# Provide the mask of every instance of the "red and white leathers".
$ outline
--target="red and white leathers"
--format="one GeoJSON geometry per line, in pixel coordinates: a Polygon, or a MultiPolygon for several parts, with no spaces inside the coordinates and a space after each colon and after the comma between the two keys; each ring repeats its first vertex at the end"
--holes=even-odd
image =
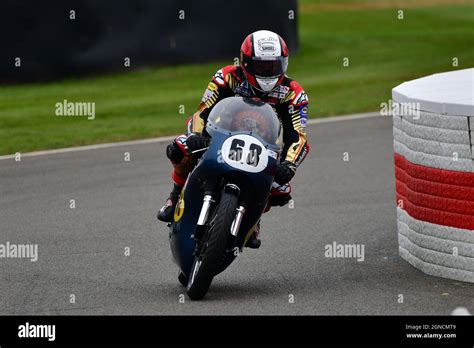
{"type": "MultiPolygon", "coordinates": [[[[281,160],[289,161],[297,167],[302,163],[310,149],[305,131],[308,117],[308,98],[302,87],[295,81],[285,75],[280,84],[267,94],[252,87],[248,82],[243,67],[231,65],[224,67],[216,72],[206,89],[199,105],[199,110],[186,121],[187,134],[176,137],[176,143],[186,156],[178,163],[173,163],[172,179],[178,186],[183,186],[189,173],[195,164],[193,158],[186,155],[185,146],[187,135],[194,133],[205,133],[205,123],[210,112],[216,103],[225,98],[233,96],[255,97],[271,105],[278,115],[282,124],[284,146],[281,160]]],[[[274,185],[269,202],[272,205],[281,205],[277,202],[285,201],[285,196],[289,197],[291,190],[291,185],[274,185]]]]}

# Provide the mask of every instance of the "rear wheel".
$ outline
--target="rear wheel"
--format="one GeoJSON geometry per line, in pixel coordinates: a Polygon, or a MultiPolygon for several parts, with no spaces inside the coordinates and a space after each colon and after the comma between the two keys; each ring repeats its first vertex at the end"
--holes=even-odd
{"type": "Polygon", "coordinates": [[[203,298],[207,292],[215,274],[221,262],[226,249],[232,223],[236,215],[236,210],[238,206],[238,196],[233,193],[224,191],[221,196],[220,203],[210,223],[210,227],[205,234],[200,254],[195,257],[191,271],[188,278],[187,291],[188,296],[193,300],[199,300],[203,298]]]}

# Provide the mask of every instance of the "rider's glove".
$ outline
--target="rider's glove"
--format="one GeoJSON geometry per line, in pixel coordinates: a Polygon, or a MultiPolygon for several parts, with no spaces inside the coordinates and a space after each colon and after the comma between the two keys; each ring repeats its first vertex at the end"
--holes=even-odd
{"type": "Polygon", "coordinates": [[[186,145],[189,153],[205,148],[209,146],[209,139],[205,137],[201,134],[197,133],[198,134],[193,134],[188,137],[186,141],[186,145]]]}
{"type": "Polygon", "coordinates": [[[283,161],[278,167],[275,174],[274,179],[275,182],[280,185],[283,185],[287,183],[292,179],[295,174],[296,170],[296,166],[292,163],[288,161],[283,161]]]}
{"type": "Polygon", "coordinates": [[[184,158],[184,154],[183,152],[176,143],[175,140],[174,142],[168,145],[166,149],[166,155],[171,162],[175,163],[179,163],[184,158]]]}
{"type": "Polygon", "coordinates": [[[176,137],[172,143],[167,146],[166,151],[166,156],[170,159],[172,163],[176,164],[181,162],[181,161],[187,153],[185,147],[185,142],[188,136],[184,135],[179,135],[181,136],[176,137]]]}

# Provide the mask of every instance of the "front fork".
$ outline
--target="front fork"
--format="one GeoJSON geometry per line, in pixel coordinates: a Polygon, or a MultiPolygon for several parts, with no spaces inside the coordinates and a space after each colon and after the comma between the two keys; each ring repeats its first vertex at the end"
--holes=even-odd
{"type": "Polygon", "coordinates": [[[237,211],[236,215],[231,226],[231,234],[235,237],[237,237],[238,232],[240,228],[241,223],[246,210],[244,206],[240,206],[236,209],[237,211]]]}
{"type": "Polygon", "coordinates": [[[197,226],[201,227],[206,225],[208,219],[211,206],[212,205],[210,204],[215,202],[210,194],[205,194],[207,195],[204,195],[203,203],[200,214],[198,219],[197,226]]]}
{"type": "MultiPolygon", "coordinates": [[[[204,195],[202,207],[199,215],[196,230],[194,235],[194,239],[201,240],[206,229],[208,222],[212,206],[215,201],[212,196],[211,192],[206,192],[206,194],[204,195]]],[[[230,232],[232,236],[236,238],[244,215],[246,211],[245,207],[241,205],[236,210],[236,214],[231,226],[230,232]]],[[[233,184],[226,184],[225,190],[233,192],[236,194],[240,194],[240,189],[237,185],[233,184]]]]}

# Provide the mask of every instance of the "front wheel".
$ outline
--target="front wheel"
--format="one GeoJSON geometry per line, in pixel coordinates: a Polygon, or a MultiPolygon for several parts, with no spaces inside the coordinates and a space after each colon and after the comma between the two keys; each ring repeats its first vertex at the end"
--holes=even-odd
{"type": "Polygon", "coordinates": [[[221,196],[220,204],[211,220],[210,225],[204,237],[200,254],[195,257],[191,271],[188,278],[187,291],[188,296],[193,300],[199,300],[203,298],[207,292],[221,262],[226,249],[227,244],[230,233],[232,223],[236,215],[236,210],[238,206],[238,196],[232,192],[227,192],[224,190],[221,196]]]}
{"type": "Polygon", "coordinates": [[[188,282],[187,278],[184,273],[180,272],[178,276],[178,281],[179,281],[181,285],[186,286],[187,286],[187,282],[188,282]]]}

